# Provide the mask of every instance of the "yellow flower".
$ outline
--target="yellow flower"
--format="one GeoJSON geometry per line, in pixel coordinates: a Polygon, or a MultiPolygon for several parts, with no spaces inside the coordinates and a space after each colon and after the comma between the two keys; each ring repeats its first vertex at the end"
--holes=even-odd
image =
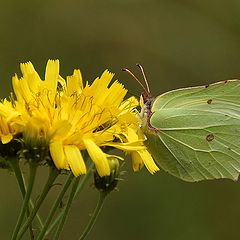
{"type": "Polygon", "coordinates": [[[110,175],[110,169],[107,158],[109,155],[102,150],[107,146],[117,148],[132,155],[134,171],[140,169],[143,164],[153,174],[158,168],[144,145],[144,138],[140,131],[138,118],[134,109],[138,105],[138,101],[133,97],[123,101],[127,91],[117,80],[110,86],[113,74],[106,70],[99,78],[95,79],[91,85],[87,82],[85,87],[83,86],[81,74],[79,70],[74,70],[73,75],[68,77],[65,81],[59,74],[59,61],[49,60],[46,67],[45,80],[41,79],[30,62],[21,65],[21,69],[23,77],[19,79],[16,74],[12,81],[14,92],[16,96],[16,100],[13,105],[7,102],[0,104],[0,114],[12,127],[16,133],[19,132],[23,134],[24,139],[28,144],[36,146],[39,142],[44,142],[49,148],[52,160],[57,168],[71,170],[75,176],[81,175],[86,173],[86,166],[81,150],[87,150],[88,154],[94,163],[100,177],[110,175]]]}

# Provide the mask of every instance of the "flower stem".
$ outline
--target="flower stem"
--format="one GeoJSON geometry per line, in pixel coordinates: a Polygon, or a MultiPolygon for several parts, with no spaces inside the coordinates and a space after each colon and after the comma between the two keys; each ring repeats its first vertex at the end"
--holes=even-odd
{"type": "Polygon", "coordinates": [[[76,177],[78,178],[75,178],[73,184],[72,189],[69,196],[67,204],[61,217],[61,221],[60,222],[53,238],[54,240],[58,240],[63,229],[64,224],[66,220],[66,218],[70,209],[71,206],[74,199],[74,198],[76,191],[77,188],[79,183],[80,177],[76,177]]]}
{"type": "Polygon", "coordinates": [[[79,238],[78,240],[82,240],[86,238],[89,233],[94,225],[95,222],[102,208],[106,197],[108,193],[106,192],[100,192],[99,197],[99,199],[96,207],[92,215],[90,220],[87,225],[82,234],[79,238]]]}
{"type": "MultiPolygon", "coordinates": [[[[36,219],[37,218],[39,224],[39,228],[42,229],[43,228],[43,224],[42,219],[39,214],[38,212],[36,215],[36,219]]],[[[34,209],[34,204],[31,197],[30,196],[30,201],[29,199],[31,210],[34,209]]],[[[22,174],[22,178],[25,189],[26,189],[26,186],[24,177],[22,174]]],[[[28,216],[29,218],[29,215],[28,216]]]]}
{"type": "Polygon", "coordinates": [[[41,205],[46,197],[52,186],[52,185],[59,173],[59,171],[54,167],[50,167],[50,170],[48,178],[43,190],[39,198],[36,203],[36,204],[29,217],[21,229],[20,228],[19,234],[17,240],[21,239],[23,235],[26,231],[29,226],[32,222],[38,211],[41,205]]]}
{"type": "Polygon", "coordinates": [[[92,161],[90,165],[89,164],[88,172],[82,177],[80,182],[76,190],[74,197],[74,199],[76,199],[80,193],[87,182],[91,176],[92,174],[92,170],[94,166],[94,164],[92,161]]]}
{"type": "MultiPolygon", "coordinates": [[[[37,168],[38,167],[37,163],[33,162],[29,162],[29,173],[30,171],[29,178],[28,187],[26,192],[21,210],[18,220],[16,225],[11,239],[13,240],[17,239],[17,237],[18,233],[23,221],[24,217],[24,216],[29,209],[28,207],[29,201],[32,191],[36,174],[37,168]]],[[[31,222],[30,223],[26,229],[30,226],[31,222]]],[[[22,190],[20,191],[23,191],[23,189],[21,186],[22,190]]],[[[25,187],[24,190],[25,192],[25,187]]]]}
{"type": "MultiPolygon", "coordinates": [[[[94,165],[94,163],[92,162],[89,167],[88,170],[88,172],[83,176],[81,178],[75,193],[74,196],[74,200],[76,199],[82,190],[85,185],[88,181],[91,176],[93,167],[94,165]]],[[[62,216],[64,212],[61,212],[50,226],[46,232],[46,237],[51,232],[58,223],[62,217],[62,216]]]]}
{"type": "Polygon", "coordinates": [[[68,189],[73,179],[74,175],[72,173],[68,176],[67,180],[64,185],[61,191],[58,195],[58,196],[51,209],[45,222],[44,226],[39,235],[37,238],[37,240],[41,240],[44,239],[46,231],[48,227],[51,222],[54,215],[59,205],[62,200],[64,195],[68,189]]]}
{"type": "Polygon", "coordinates": [[[12,170],[13,170],[18,183],[22,196],[24,199],[26,192],[25,185],[21,171],[19,165],[19,160],[16,158],[12,158],[8,160],[10,161],[9,162],[11,166],[12,170]]]}
{"type": "MultiPolygon", "coordinates": [[[[22,174],[19,164],[19,160],[16,158],[13,158],[9,159],[9,162],[13,171],[14,171],[18,184],[23,198],[25,197],[26,191],[26,186],[25,182],[24,177],[22,174]]],[[[38,213],[36,216],[40,227],[41,229],[43,226],[43,225],[41,217],[40,217],[38,213]]],[[[33,210],[34,206],[33,202],[30,196],[30,206],[33,210]]],[[[29,208],[27,211],[27,217],[28,217],[30,213],[29,208]]]]}
{"type": "MultiPolygon", "coordinates": [[[[9,162],[11,167],[15,174],[16,180],[17,178],[18,185],[20,189],[21,195],[22,193],[23,201],[26,193],[26,189],[24,181],[21,170],[20,171],[19,163],[19,159],[15,157],[10,159],[9,158],[9,162]]],[[[30,239],[33,240],[34,238],[33,230],[32,229],[32,225],[29,226],[30,239]]],[[[29,206],[27,206],[26,213],[27,218],[30,214],[29,206]]]]}

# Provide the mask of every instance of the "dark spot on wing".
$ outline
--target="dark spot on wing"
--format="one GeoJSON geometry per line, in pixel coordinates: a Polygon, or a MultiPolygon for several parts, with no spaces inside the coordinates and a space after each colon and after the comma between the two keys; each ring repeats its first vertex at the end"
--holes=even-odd
{"type": "Polygon", "coordinates": [[[209,134],[206,136],[206,140],[209,142],[210,142],[214,139],[214,135],[213,134],[209,134]]]}
{"type": "Polygon", "coordinates": [[[208,99],[210,100],[207,100],[207,104],[211,104],[212,103],[212,99],[208,99]]]}
{"type": "Polygon", "coordinates": [[[209,86],[210,85],[205,85],[205,88],[208,88],[209,86]]]}
{"type": "Polygon", "coordinates": [[[228,81],[229,80],[225,80],[224,83],[227,83],[228,81]]]}

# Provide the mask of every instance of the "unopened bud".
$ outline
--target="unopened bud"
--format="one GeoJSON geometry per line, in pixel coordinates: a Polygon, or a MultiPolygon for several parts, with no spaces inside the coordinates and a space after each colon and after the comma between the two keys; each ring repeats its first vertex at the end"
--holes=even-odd
{"type": "Polygon", "coordinates": [[[94,172],[94,183],[96,188],[100,191],[108,192],[109,193],[116,188],[118,182],[119,172],[119,162],[117,158],[113,157],[108,157],[108,161],[110,169],[110,175],[108,176],[100,177],[97,171],[94,172]]]}

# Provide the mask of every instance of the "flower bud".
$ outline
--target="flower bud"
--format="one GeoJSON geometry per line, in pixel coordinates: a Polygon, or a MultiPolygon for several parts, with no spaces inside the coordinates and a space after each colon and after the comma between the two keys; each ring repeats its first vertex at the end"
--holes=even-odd
{"type": "Polygon", "coordinates": [[[99,191],[103,191],[109,193],[116,188],[118,182],[119,172],[119,162],[117,158],[115,157],[109,157],[107,158],[110,169],[110,175],[108,176],[100,177],[97,171],[95,169],[94,176],[94,182],[95,186],[99,191]]]}

